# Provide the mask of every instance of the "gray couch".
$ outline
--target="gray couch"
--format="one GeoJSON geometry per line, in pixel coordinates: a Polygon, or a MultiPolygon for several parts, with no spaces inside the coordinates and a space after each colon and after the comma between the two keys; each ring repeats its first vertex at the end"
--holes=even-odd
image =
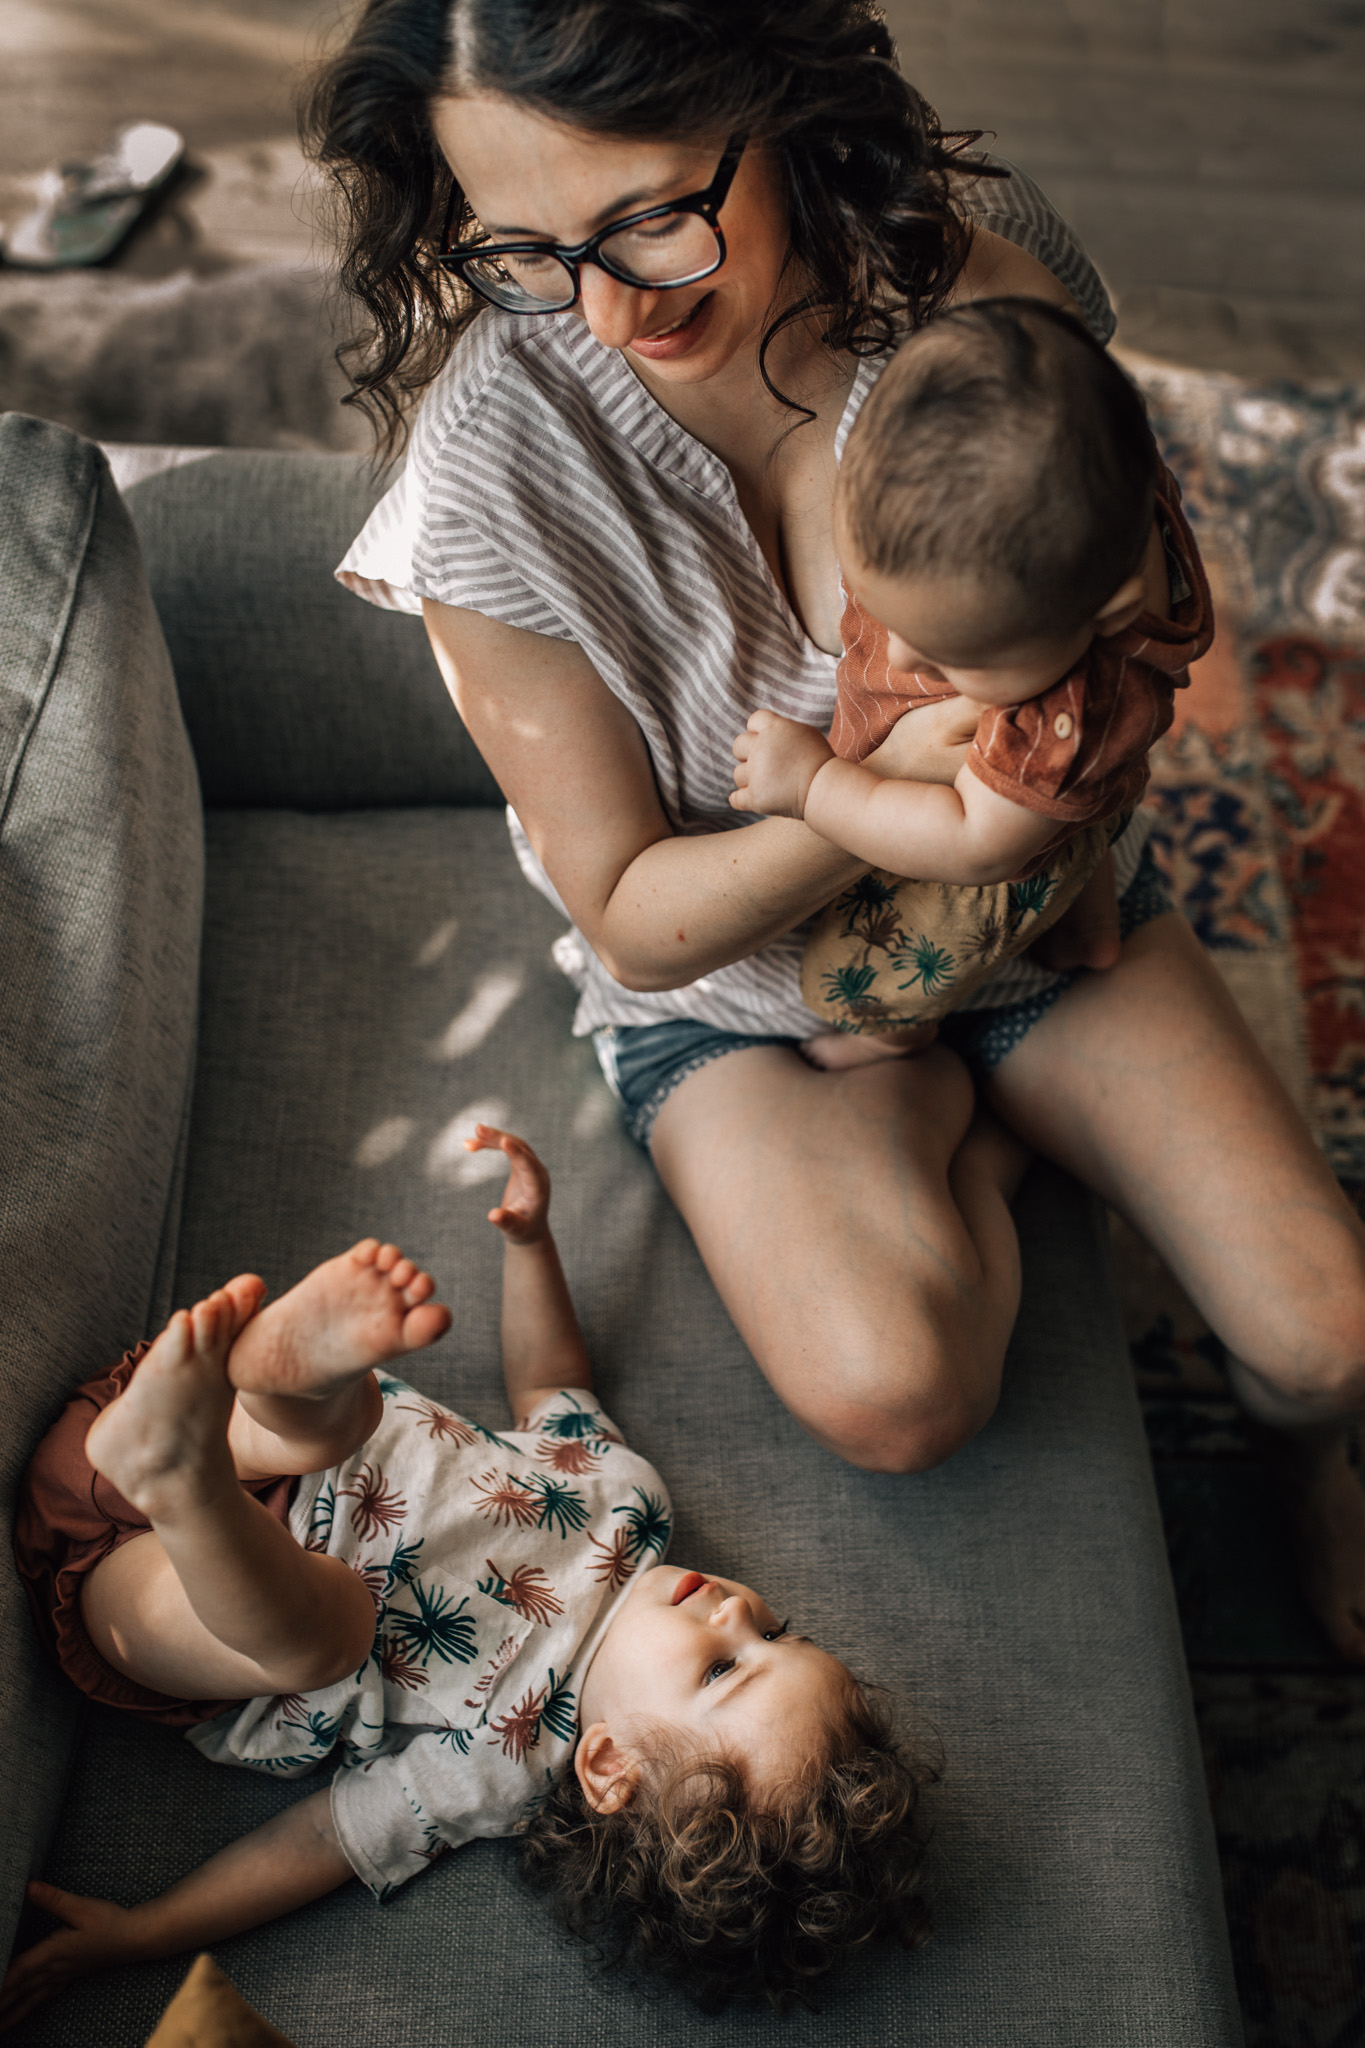
{"type": "MultiPolygon", "coordinates": [[[[255,1267],[276,1288],[365,1231],[394,1236],[432,1268],[457,1311],[453,1333],[412,1369],[420,1386],[493,1425],[502,1419],[496,1325],[499,1247],[455,1137],[476,1106],[526,1132],[556,1170],[558,1231],[609,1408],[666,1475],[680,1509],[674,1555],[751,1577],[824,1642],[907,1697],[946,1755],[930,1881],[938,1935],[922,1954],[866,1956],[816,2016],[702,2018],[682,2002],[598,1979],[520,1887],[510,1845],[481,1843],[448,1858],[382,1908],[352,1885],[289,1920],[221,1945],[217,1958],[249,1999],[300,2044],[675,2044],[738,2040],[979,2048],[1221,2048],[1240,2039],[1206,1801],[1156,1505],[1095,1204],[1053,1170],[1035,1169],[1018,1200],[1027,1285],[999,1414],[974,1445],[932,1476],[906,1480],[854,1472],[808,1442],[772,1397],[734,1333],[647,1162],[622,1134],[587,1043],[570,1038],[571,993],[548,959],[557,918],[517,875],[494,786],[445,699],[419,623],[361,606],[329,574],[370,501],[366,475],[350,458],[221,453],[116,494],[98,452],[61,430],[12,415],[0,423],[0,1088],[7,1485],[71,1386],[228,1272],[255,1267]],[[500,975],[505,1012],[481,1037],[465,1008],[500,975]]],[[[0,1690],[10,1814],[0,1882],[9,1928],[32,1869],[74,1889],[132,1902],[298,1795],[299,1788],[212,1766],[173,1734],[79,1704],[39,1655],[8,1569],[0,1690]]],[[[88,1982],[19,2031],[17,2041],[127,2048],[142,2041],[186,1965],[177,1961],[88,1982]]]]}

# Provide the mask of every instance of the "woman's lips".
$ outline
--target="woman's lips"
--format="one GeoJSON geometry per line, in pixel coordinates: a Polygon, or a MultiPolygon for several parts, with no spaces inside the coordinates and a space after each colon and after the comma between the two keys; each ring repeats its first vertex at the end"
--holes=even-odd
{"type": "Polygon", "coordinates": [[[671,359],[684,355],[699,344],[709,323],[715,300],[714,292],[708,292],[700,299],[681,325],[669,331],[646,337],[638,337],[628,345],[630,352],[650,361],[671,359]]]}
{"type": "Polygon", "coordinates": [[[675,1605],[679,1604],[706,1584],[704,1576],[695,1571],[688,1571],[683,1573],[676,1584],[669,1603],[675,1605]]]}

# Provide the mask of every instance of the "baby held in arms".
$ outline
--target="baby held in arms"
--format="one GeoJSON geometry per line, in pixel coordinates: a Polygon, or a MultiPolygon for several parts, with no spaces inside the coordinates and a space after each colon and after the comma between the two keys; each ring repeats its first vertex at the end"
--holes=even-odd
{"type": "Polygon", "coordinates": [[[85,1973],[205,1947],[360,1877],[379,1900],[468,1838],[521,1834],[525,1872],[574,1930],[670,1976],[711,2007],[738,1991],[789,2005],[854,1946],[883,1933],[913,1944],[928,1932],[919,1886],[922,1770],[902,1751],[883,1703],[743,1583],[662,1563],[672,1520],[664,1484],[602,1411],[547,1219],[550,1181],[538,1158],[516,1137],[480,1125],[470,1149],[501,1148],[511,1164],[506,1194],[489,1216],[504,1238],[502,1337],[510,1429],[478,1426],[377,1368],[439,1340],[452,1322],[429,1277],[395,1247],[365,1239],[266,1307],[258,1278],[236,1277],[76,1394],[37,1451],[22,1486],[14,1546],[42,1636],[65,1672],[91,1697],[179,1729],[210,1759],[289,1777],[337,1765],[331,1779],[149,1901],[127,1908],[33,1883],[29,1897],[65,1925],[14,1959],[0,1994],[0,2031],[85,1973]]]}
{"type": "MultiPolygon", "coordinates": [[[[1126,826],[1148,780],[1148,751],[1173,722],[1173,695],[1214,634],[1209,590],[1175,482],[1156,454],[1140,393],[1078,322],[1041,300],[983,300],[941,315],[902,344],[860,412],[841,460],[835,529],[846,591],[837,709],[830,735],[759,709],[735,742],[735,809],[798,818],[873,869],[816,920],[802,964],[803,1000],[833,1028],[805,1048],[819,1065],[844,1065],[918,1049],[934,1023],[1061,918],[1113,890],[1109,848],[1126,826]],[[910,712],[957,699],[964,714],[929,781],[898,776],[894,738],[876,773],[862,763],[910,712]]],[[[1109,966],[1118,955],[1112,915],[1098,942],[1057,951],[1054,965],[1109,966]]]]}

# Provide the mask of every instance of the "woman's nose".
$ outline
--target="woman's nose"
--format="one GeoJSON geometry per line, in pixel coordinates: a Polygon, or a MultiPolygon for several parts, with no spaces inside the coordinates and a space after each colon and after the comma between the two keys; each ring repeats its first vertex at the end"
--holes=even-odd
{"type": "Polygon", "coordinates": [[[583,315],[593,335],[603,346],[617,350],[625,348],[641,332],[649,311],[649,302],[658,295],[628,286],[594,265],[585,264],[580,271],[580,304],[583,315]]]}

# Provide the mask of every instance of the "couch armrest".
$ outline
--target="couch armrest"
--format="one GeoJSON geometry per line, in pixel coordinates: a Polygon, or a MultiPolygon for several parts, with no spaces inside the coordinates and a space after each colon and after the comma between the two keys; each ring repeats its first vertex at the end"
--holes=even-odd
{"type": "MultiPolygon", "coordinates": [[[[132,526],[97,449],[64,429],[12,413],[0,419],[0,1113],[0,1495],[4,1521],[21,1468],[71,1389],[165,1317],[179,1203],[177,1178],[193,1080],[203,877],[202,817],[193,763],[132,526]]],[[[77,1697],[39,1655],[11,1561],[0,1569],[6,1659],[0,1691],[0,1744],[13,1763],[6,1780],[7,1827],[0,1853],[0,1915],[5,1943],[61,1786],[77,1697]]]]}

